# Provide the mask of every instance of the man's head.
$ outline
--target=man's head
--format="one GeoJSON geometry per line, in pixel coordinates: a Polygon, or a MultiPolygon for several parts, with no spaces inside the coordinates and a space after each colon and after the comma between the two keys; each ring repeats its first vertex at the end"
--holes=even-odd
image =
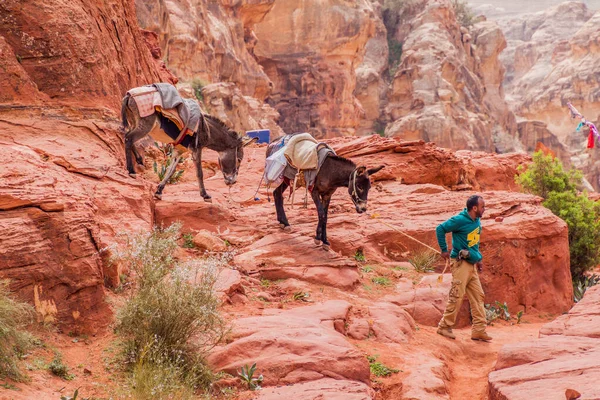
{"type": "Polygon", "coordinates": [[[478,195],[472,195],[467,201],[466,206],[467,210],[471,216],[471,217],[476,218],[480,218],[483,216],[485,209],[485,203],[482,197],[478,195]]]}

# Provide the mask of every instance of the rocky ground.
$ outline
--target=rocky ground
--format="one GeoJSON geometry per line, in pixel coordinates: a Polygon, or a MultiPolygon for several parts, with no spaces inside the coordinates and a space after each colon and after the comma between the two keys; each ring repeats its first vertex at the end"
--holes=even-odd
{"type": "MultiPolygon", "coordinates": [[[[568,314],[550,323],[556,316],[570,309],[572,295],[568,271],[565,224],[539,205],[539,198],[503,190],[513,185],[511,177],[522,156],[465,155],[444,150],[419,142],[406,142],[376,137],[331,141],[339,154],[348,154],[367,165],[386,164],[370,194],[368,215],[356,215],[347,193],[340,189],[333,199],[329,227],[332,249],[329,253],[314,245],[311,237],[316,226],[315,208],[301,209],[303,193],[299,191],[294,208],[286,207],[293,231],[283,233],[274,221],[274,207],[263,187],[259,192],[260,201],[252,200],[264,161],[264,147],[249,147],[239,181],[229,192],[219,172],[208,174],[207,187],[213,196],[213,204],[201,201],[190,169],[181,183],[167,187],[162,201],[154,203],[153,221],[159,225],[181,220],[184,232],[205,232],[196,236],[197,245],[235,252],[234,262],[221,273],[218,288],[224,301],[222,310],[234,328],[228,343],[214,350],[209,360],[215,368],[234,374],[241,366],[256,362],[265,379],[264,389],[257,393],[245,391],[234,378],[218,383],[223,387],[234,387],[233,398],[277,399],[290,395],[309,400],[327,392],[327,398],[386,399],[472,398],[517,399],[525,386],[529,397],[543,388],[544,398],[564,399],[564,390],[571,388],[590,396],[599,395],[588,384],[599,369],[596,361],[584,351],[594,346],[597,290],[568,314]],[[423,247],[379,222],[384,221],[427,244],[435,245],[434,226],[460,209],[475,187],[488,201],[482,244],[486,265],[482,278],[487,303],[506,302],[512,315],[524,310],[521,323],[500,321],[489,328],[493,343],[471,342],[467,305],[463,305],[456,342],[434,333],[449,290],[450,274],[437,281],[443,265],[436,265],[436,272],[418,273],[407,261],[423,247]],[[384,378],[371,375],[367,356],[378,356],[377,361],[400,371],[384,378]],[[544,383],[549,376],[538,368],[539,357],[556,370],[550,384],[544,383]],[[571,352],[585,352],[585,361],[569,362],[571,352]],[[496,171],[494,179],[473,179],[490,173],[496,171]],[[547,349],[548,354],[532,351],[528,347],[547,349]],[[577,340],[564,340],[563,336],[577,336],[577,340]]],[[[16,385],[21,391],[4,391],[1,398],[52,398],[80,387],[85,396],[119,396],[117,388],[122,378],[114,361],[117,349],[114,334],[103,328],[88,335],[61,324],[62,334],[44,331],[40,333],[49,348],[38,350],[30,359],[32,383],[16,385]],[[52,357],[49,349],[57,348],[77,376],[73,381],[65,382],[36,367],[52,357]]],[[[113,310],[126,294],[109,292],[108,303],[113,310]]],[[[181,249],[180,258],[197,257],[202,251],[181,249]]],[[[207,172],[215,167],[213,154],[206,161],[207,172]]],[[[155,180],[151,171],[143,173],[150,181],[155,180]]]]}

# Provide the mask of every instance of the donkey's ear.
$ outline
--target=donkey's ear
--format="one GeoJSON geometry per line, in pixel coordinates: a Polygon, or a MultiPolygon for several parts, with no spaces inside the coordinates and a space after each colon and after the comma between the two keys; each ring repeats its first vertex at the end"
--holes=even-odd
{"type": "Polygon", "coordinates": [[[372,175],[378,172],[385,167],[384,165],[380,165],[380,166],[373,168],[368,169],[368,175],[372,175]]]}
{"type": "Polygon", "coordinates": [[[357,175],[361,175],[365,174],[367,169],[366,168],[365,166],[361,166],[357,168],[356,173],[357,175]]]}
{"type": "Polygon", "coordinates": [[[243,147],[247,146],[252,143],[258,141],[258,137],[251,137],[245,136],[243,137],[242,138],[242,143],[243,147]]]}

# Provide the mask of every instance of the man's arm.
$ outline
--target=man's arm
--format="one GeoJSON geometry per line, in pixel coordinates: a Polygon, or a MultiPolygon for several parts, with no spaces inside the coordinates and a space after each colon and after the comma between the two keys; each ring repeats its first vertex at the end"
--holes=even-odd
{"type": "Polygon", "coordinates": [[[438,244],[440,248],[442,253],[442,257],[445,259],[449,258],[449,255],[446,240],[446,234],[454,231],[460,226],[457,222],[457,217],[453,217],[448,220],[444,222],[436,227],[436,233],[438,244]]]}

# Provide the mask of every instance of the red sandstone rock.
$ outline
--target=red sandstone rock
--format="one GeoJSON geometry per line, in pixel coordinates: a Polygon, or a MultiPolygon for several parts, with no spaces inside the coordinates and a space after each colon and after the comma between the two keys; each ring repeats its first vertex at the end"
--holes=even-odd
{"type": "Polygon", "coordinates": [[[128,178],[115,153],[122,152],[116,131],[99,119],[83,121],[78,113],[66,114],[57,109],[47,109],[41,112],[58,115],[60,119],[42,118],[40,111],[30,110],[25,114],[18,111],[6,114],[0,121],[0,213],[0,243],[0,277],[11,279],[11,287],[19,292],[21,297],[35,304],[41,319],[52,320],[69,326],[71,330],[94,331],[110,321],[110,312],[104,301],[104,284],[112,279],[118,285],[119,271],[106,262],[108,253],[98,254],[99,250],[114,243],[115,235],[122,232],[149,229],[153,220],[149,187],[142,181],[128,178]]]}
{"type": "Polygon", "coordinates": [[[386,343],[406,343],[412,337],[415,326],[413,318],[407,312],[397,305],[390,303],[378,303],[368,308],[373,322],[371,329],[372,329],[378,341],[386,343]]]}
{"type": "Polygon", "coordinates": [[[354,339],[361,340],[366,339],[369,335],[370,329],[368,321],[364,319],[353,320],[348,326],[347,335],[354,339]]]}
{"type": "Polygon", "coordinates": [[[561,400],[565,398],[565,390],[576,388],[583,398],[600,398],[600,388],[597,383],[600,378],[600,334],[598,328],[600,324],[600,286],[589,288],[583,299],[572,308],[569,312],[543,327],[540,331],[541,338],[535,341],[520,343],[504,346],[498,356],[498,361],[494,372],[489,374],[489,391],[491,400],[503,400],[524,399],[533,397],[538,398],[561,400]]]}
{"type": "Polygon", "coordinates": [[[193,238],[193,242],[196,247],[202,250],[221,252],[226,250],[227,248],[223,240],[206,230],[200,230],[193,238]]]}
{"type": "Polygon", "coordinates": [[[148,230],[154,221],[149,184],[129,178],[124,170],[122,133],[118,129],[118,112],[123,94],[130,88],[161,79],[137,26],[133,3],[119,0],[107,3],[86,0],[78,2],[32,0],[26,2],[10,0],[0,4],[0,162],[0,253],[0,278],[10,278],[12,287],[24,299],[36,304],[40,319],[54,320],[74,331],[94,331],[109,322],[111,314],[104,300],[104,285],[117,285],[120,272],[118,266],[108,267],[108,253],[98,254],[99,250],[113,243],[118,232],[148,230]]]}
{"type": "Polygon", "coordinates": [[[225,346],[216,348],[209,357],[209,361],[215,369],[233,373],[245,364],[257,363],[257,372],[264,375],[265,386],[300,383],[308,380],[313,381],[327,377],[364,382],[369,382],[369,367],[366,358],[347,341],[344,336],[333,329],[333,321],[339,319],[346,320],[350,304],[343,301],[333,301],[327,303],[287,310],[268,310],[272,315],[244,318],[236,320],[234,330],[232,334],[233,342],[225,346]]]}
{"type": "MultiPolygon", "coordinates": [[[[75,107],[109,107],[116,111],[120,108],[121,98],[128,89],[161,80],[151,55],[139,30],[135,15],[135,8],[132,2],[121,0],[109,3],[87,0],[74,3],[61,0],[35,0],[24,2],[17,0],[8,0],[0,4],[0,35],[12,49],[13,61],[16,57],[28,77],[22,76],[24,90],[28,81],[33,82],[44,98],[51,97],[53,102],[67,103],[75,107]]],[[[31,103],[27,92],[17,88],[14,100],[20,103],[31,103]]],[[[2,56],[0,63],[13,63],[2,56]]],[[[3,98],[8,93],[3,89],[3,98]]]]}
{"type": "Polygon", "coordinates": [[[372,399],[374,394],[372,389],[367,385],[360,382],[327,378],[317,380],[288,386],[265,388],[259,392],[257,400],[269,400],[292,399],[315,400],[325,399],[332,400],[368,400],[372,399]]]}
{"type": "Polygon", "coordinates": [[[239,292],[243,293],[243,288],[241,284],[241,276],[239,271],[228,268],[222,268],[219,272],[214,288],[216,292],[221,292],[229,296],[233,295],[235,292],[239,292]]]}

